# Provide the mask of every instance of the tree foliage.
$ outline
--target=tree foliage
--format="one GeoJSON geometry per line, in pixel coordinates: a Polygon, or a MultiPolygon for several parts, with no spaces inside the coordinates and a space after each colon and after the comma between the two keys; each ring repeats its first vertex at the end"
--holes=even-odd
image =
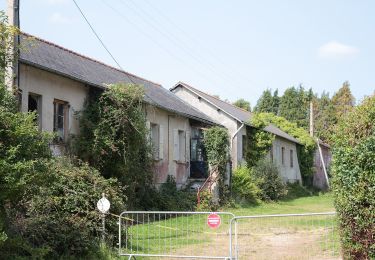
{"type": "Polygon", "coordinates": [[[342,87],[336,92],[332,98],[332,105],[334,106],[336,114],[336,119],[337,121],[344,118],[346,116],[347,116],[354,106],[355,102],[354,96],[352,94],[350,89],[350,85],[348,81],[344,82],[342,87]]]}
{"type": "Polygon", "coordinates": [[[276,115],[278,114],[280,99],[278,95],[278,90],[274,91],[273,95],[272,96],[271,91],[272,90],[268,89],[264,91],[263,92],[261,96],[258,100],[256,105],[254,109],[254,112],[261,113],[272,113],[276,115]]]}
{"type": "Polygon", "coordinates": [[[247,111],[251,112],[251,108],[250,103],[249,101],[245,101],[247,100],[240,98],[242,99],[239,99],[232,103],[234,105],[238,107],[247,111]]]}
{"type": "Polygon", "coordinates": [[[344,120],[339,123],[334,138],[335,144],[333,152],[333,182],[332,184],[335,197],[335,205],[338,214],[344,255],[345,259],[371,259],[375,258],[375,213],[375,166],[374,162],[375,152],[375,96],[364,99],[363,103],[348,113],[344,120]]]}
{"type": "Polygon", "coordinates": [[[299,88],[291,87],[285,90],[283,95],[280,100],[279,113],[278,115],[288,120],[288,121],[296,123],[298,127],[301,127],[308,130],[309,122],[309,103],[313,96],[311,88],[308,92],[300,84],[299,88]]]}
{"type": "Polygon", "coordinates": [[[334,131],[335,125],[337,124],[336,113],[335,108],[330,98],[328,93],[323,92],[320,98],[317,97],[313,99],[314,115],[314,133],[318,138],[327,143],[331,143],[331,138],[334,131]]]}

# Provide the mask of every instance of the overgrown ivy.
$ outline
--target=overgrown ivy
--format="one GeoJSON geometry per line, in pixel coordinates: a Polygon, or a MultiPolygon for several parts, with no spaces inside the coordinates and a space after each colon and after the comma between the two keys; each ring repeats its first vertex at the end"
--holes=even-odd
{"type": "Polygon", "coordinates": [[[246,126],[246,135],[247,139],[246,141],[245,158],[247,166],[251,168],[257,165],[258,161],[264,158],[264,157],[270,149],[272,145],[274,139],[274,135],[270,133],[263,130],[266,125],[266,122],[254,116],[250,122],[252,126],[246,126]]]}
{"type": "Polygon", "coordinates": [[[224,202],[228,194],[227,194],[224,183],[226,179],[227,165],[229,161],[229,137],[228,133],[226,129],[221,127],[212,127],[204,131],[204,142],[208,163],[210,166],[211,172],[210,174],[217,172],[218,173],[218,177],[217,181],[219,186],[219,191],[220,201],[224,202]]]}
{"type": "MultiPolygon", "coordinates": [[[[297,145],[297,152],[298,160],[304,184],[308,186],[312,184],[313,168],[313,162],[314,154],[316,147],[316,143],[306,130],[300,127],[298,127],[296,123],[289,122],[289,121],[282,117],[277,116],[271,113],[257,113],[259,114],[254,114],[251,123],[257,126],[265,126],[271,124],[275,125],[283,131],[297,139],[302,145],[297,145]]],[[[267,147],[265,144],[263,147],[263,152],[266,152],[267,147]]],[[[267,138],[265,138],[264,143],[269,144],[269,142],[267,142],[267,138]]],[[[262,143],[261,141],[258,142],[262,143]]]]}
{"type": "Polygon", "coordinates": [[[117,84],[109,86],[104,92],[91,91],[89,97],[86,102],[85,108],[82,113],[80,125],[81,129],[81,134],[73,144],[73,150],[77,156],[99,170],[104,177],[116,177],[126,188],[126,194],[129,208],[152,208],[151,197],[153,188],[151,147],[148,137],[148,130],[146,126],[146,119],[143,107],[144,89],[140,86],[132,84],[117,84]]]}

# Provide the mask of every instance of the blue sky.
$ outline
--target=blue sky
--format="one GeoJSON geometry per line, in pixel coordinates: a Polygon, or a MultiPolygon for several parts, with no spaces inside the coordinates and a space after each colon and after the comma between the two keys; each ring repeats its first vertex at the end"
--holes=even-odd
{"type": "MultiPolygon", "coordinates": [[[[352,91],[358,101],[375,91],[375,38],[374,34],[375,18],[375,1],[335,0],[312,0],[308,1],[286,0],[245,1],[207,0],[174,1],[170,0],[76,0],[103,40],[125,70],[161,84],[166,88],[171,88],[177,81],[183,81],[211,94],[216,94],[231,101],[241,98],[249,100],[253,106],[265,88],[279,89],[280,94],[289,86],[302,84],[307,88],[312,87],[315,92],[320,93],[325,90],[332,94],[347,80],[350,82],[352,91]]],[[[21,29],[29,33],[109,64],[114,64],[92,33],[71,0],[21,0],[21,29]]],[[[0,9],[6,9],[6,0],[0,3],[0,9]]]]}

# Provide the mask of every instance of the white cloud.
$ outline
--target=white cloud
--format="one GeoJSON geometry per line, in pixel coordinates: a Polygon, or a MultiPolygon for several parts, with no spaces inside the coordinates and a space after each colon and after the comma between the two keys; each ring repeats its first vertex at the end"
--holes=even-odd
{"type": "Polygon", "coordinates": [[[71,20],[67,17],[66,17],[60,13],[56,12],[52,14],[49,19],[51,23],[58,24],[70,24],[71,22],[71,20]]]}
{"type": "Polygon", "coordinates": [[[336,41],[331,41],[327,43],[318,48],[318,55],[320,58],[335,59],[351,58],[357,56],[359,53],[359,49],[355,47],[347,45],[344,44],[336,41]]]}

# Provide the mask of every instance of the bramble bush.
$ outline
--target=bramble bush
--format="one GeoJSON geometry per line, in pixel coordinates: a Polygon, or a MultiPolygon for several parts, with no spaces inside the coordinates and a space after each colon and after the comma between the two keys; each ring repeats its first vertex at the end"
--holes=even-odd
{"type": "Polygon", "coordinates": [[[341,238],[344,257],[346,259],[375,259],[375,152],[375,96],[364,99],[361,105],[352,110],[347,117],[340,123],[334,136],[334,143],[332,169],[333,178],[332,185],[341,234],[341,238]]]}

